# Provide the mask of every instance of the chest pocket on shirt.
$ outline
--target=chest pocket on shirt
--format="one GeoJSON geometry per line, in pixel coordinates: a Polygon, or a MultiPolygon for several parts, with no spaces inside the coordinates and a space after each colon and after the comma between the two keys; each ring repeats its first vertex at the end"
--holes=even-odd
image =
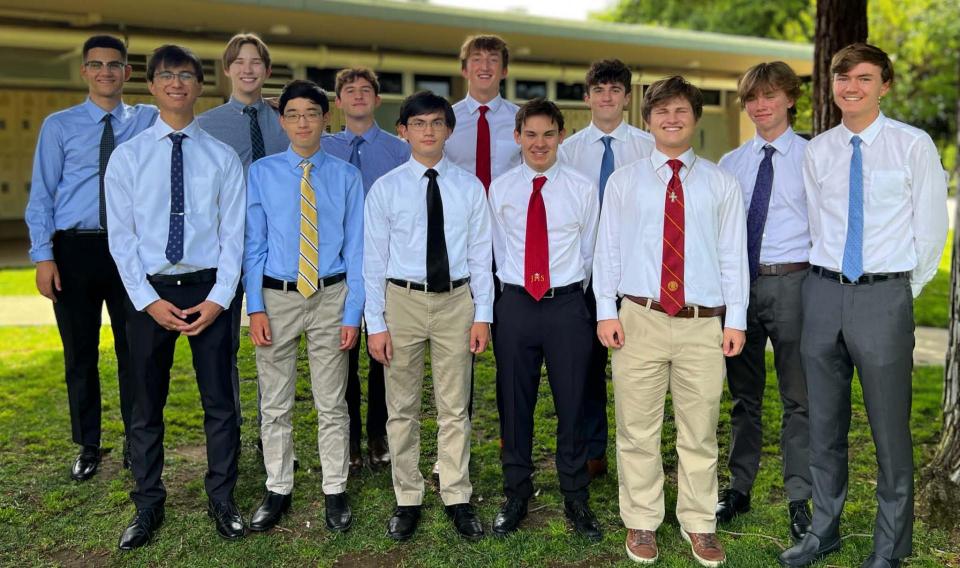
{"type": "Polygon", "coordinates": [[[218,189],[217,179],[215,174],[211,173],[200,176],[194,176],[185,180],[184,195],[184,209],[186,214],[205,214],[216,206],[218,189]]]}
{"type": "Polygon", "coordinates": [[[907,178],[906,173],[902,170],[875,170],[872,174],[870,180],[870,187],[865,192],[865,200],[872,205],[895,205],[900,203],[905,197],[907,193],[907,178]]]}

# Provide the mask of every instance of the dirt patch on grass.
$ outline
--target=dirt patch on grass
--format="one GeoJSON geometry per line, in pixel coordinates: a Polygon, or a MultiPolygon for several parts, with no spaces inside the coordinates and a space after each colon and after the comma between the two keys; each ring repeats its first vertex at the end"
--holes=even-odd
{"type": "Polygon", "coordinates": [[[334,561],[333,566],[340,568],[393,568],[404,563],[405,556],[404,551],[399,548],[395,548],[383,553],[375,553],[365,552],[345,554],[340,556],[334,561]]]}
{"type": "Polygon", "coordinates": [[[53,563],[65,568],[78,568],[108,566],[110,551],[102,550],[83,553],[72,549],[60,549],[49,554],[48,557],[53,563]]]}
{"type": "Polygon", "coordinates": [[[187,446],[181,446],[173,449],[172,452],[190,462],[203,464],[205,467],[207,458],[206,449],[206,445],[191,445],[187,446]]]}
{"type": "Polygon", "coordinates": [[[544,527],[548,525],[551,520],[562,517],[562,514],[550,506],[551,505],[531,503],[526,517],[521,523],[521,528],[531,529],[544,527]]]}
{"type": "Polygon", "coordinates": [[[626,555],[617,555],[609,553],[603,555],[592,557],[571,563],[555,561],[547,564],[548,568],[594,568],[600,566],[610,566],[626,558],[626,555]]]}

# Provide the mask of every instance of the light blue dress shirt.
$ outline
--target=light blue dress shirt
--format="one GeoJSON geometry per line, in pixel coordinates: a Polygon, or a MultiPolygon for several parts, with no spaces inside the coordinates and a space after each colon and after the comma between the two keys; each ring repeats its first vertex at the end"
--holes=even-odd
{"type": "MultiPolygon", "coordinates": [[[[102,121],[107,112],[87,98],[86,102],[52,114],[46,118],[41,127],[34,158],[30,194],[25,216],[31,239],[30,257],[33,262],[53,260],[52,239],[54,231],[72,229],[99,229],[99,146],[104,127],[102,121]]],[[[125,142],[153,124],[158,114],[157,107],[150,105],[128,105],[121,103],[110,112],[116,145],[125,142]]]]}
{"type": "Polygon", "coordinates": [[[228,308],[239,282],[242,253],[246,194],[241,163],[233,149],[201,129],[196,120],[179,132],[183,133],[184,225],[183,258],[175,265],[171,265],[165,254],[169,232],[171,201],[171,158],[173,145],[169,135],[175,131],[161,119],[150,128],[115,149],[108,166],[105,179],[109,247],[131,301],[138,311],[160,298],[146,277],[155,274],[182,274],[210,268],[217,268],[216,282],[206,299],[228,308]]]}
{"type": "MultiPolygon", "coordinates": [[[[411,153],[409,145],[399,138],[381,129],[375,122],[372,127],[362,134],[363,142],[359,147],[360,163],[364,192],[368,193],[374,182],[386,173],[407,161],[410,157],[411,153]]],[[[321,141],[323,149],[329,154],[342,160],[349,162],[353,147],[353,140],[358,136],[348,129],[332,135],[324,136],[321,141]]]]}
{"type": "MultiPolygon", "coordinates": [[[[246,176],[253,159],[250,131],[250,118],[242,112],[247,105],[231,97],[228,102],[196,116],[199,126],[210,135],[232,147],[240,159],[246,176]]],[[[261,131],[266,156],[282,152],[289,146],[288,137],[280,124],[278,111],[261,99],[253,105],[257,110],[257,121],[261,131]]]]}
{"type": "MultiPolygon", "coordinates": [[[[365,320],[369,334],[387,331],[384,315],[386,282],[389,277],[419,283],[426,282],[427,207],[426,203],[427,179],[424,174],[428,168],[412,158],[375,182],[365,202],[364,237],[364,280],[366,289],[365,320]]],[[[474,322],[493,322],[492,234],[490,214],[483,185],[475,175],[460,168],[444,157],[433,169],[439,173],[437,179],[442,197],[444,231],[451,281],[470,277],[470,286],[475,306],[474,322]]]]}
{"type": "MultiPolygon", "coordinates": [[[[247,208],[244,261],[244,283],[247,296],[247,312],[252,313],[265,311],[262,293],[262,275],[289,282],[296,282],[298,273],[300,230],[300,184],[303,169],[298,166],[305,159],[289,147],[285,152],[269,156],[257,161],[249,170],[247,190],[247,208]]],[[[325,277],[345,272],[348,289],[343,316],[343,326],[359,326],[364,304],[364,294],[362,270],[363,254],[363,190],[359,172],[354,167],[320,150],[308,158],[313,165],[309,179],[316,192],[317,226],[319,234],[319,275],[325,277]]]]}

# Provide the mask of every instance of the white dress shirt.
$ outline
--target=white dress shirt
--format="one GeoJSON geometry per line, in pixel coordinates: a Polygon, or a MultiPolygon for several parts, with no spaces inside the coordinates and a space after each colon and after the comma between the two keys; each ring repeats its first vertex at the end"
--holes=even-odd
{"type": "MultiPolygon", "coordinates": [[[[726,306],[725,327],[741,330],[746,328],[746,312],[749,296],[749,273],[746,249],[746,224],[740,189],[736,179],[713,163],[698,157],[690,149],[677,158],[684,164],[679,173],[684,190],[684,292],[686,304],[709,307],[726,306]]],[[[608,180],[600,221],[593,268],[594,290],[597,300],[598,320],[617,319],[616,299],[618,295],[631,295],[659,299],[662,267],[664,204],[667,184],[673,175],[666,156],[655,149],[651,156],[615,171],[608,180]]]]}
{"type": "MultiPolygon", "coordinates": [[[[490,129],[491,157],[491,181],[519,164],[521,160],[520,149],[514,139],[515,117],[519,107],[513,103],[504,99],[498,95],[485,105],[489,108],[485,116],[490,129]]],[[[476,158],[477,124],[480,115],[479,108],[483,103],[479,103],[468,94],[466,98],[453,105],[457,125],[445,145],[445,156],[454,164],[474,175],[476,174],[476,158]]]]}
{"type": "Polygon", "coordinates": [[[173,266],[166,257],[171,205],[171,163],[173,143],[169,136],[174,130],[160,118],[153,126],[116,148],[111,156],[105,176],[105,189],[109,231],[108,235],[109,247],[128,295],[137,310],[142,310],[160,298],[147,279],[147,275],[187,273],[210,268],[217,268],[216,282],[206,298],[225,308],[229,307],[239,280],[243,248],[246,192],[241,162],[232,148],[202,130],[196,120],[180,131],[187,136],[182,140],[184,195],[184,227],[183,258],[173,266]]]}
{"type": "Polygon", "coordinates": [[[761,264],[773,264],[807,262],[811,245],[806,198],[803,181],[803,160],[807,141],[795,133],[789,126],[786,131],[772,142],[768,142],[758,134],[751,140],[720,158],[719,166],[737,177],[741,188],[745,210],[748,214],[759,168],[764,156],[763,146],[770,144],[775,150],[772,159],[774,173],[770,200],[761,243],[759,260],[761,264]]]}
{"type": "MultiPolygon", "coordinates": [[[[936,273],[947,235],[946,178],[935,144],[926,133],[912,126],[887,118],[881,113],[873,123],[860,133],[863,170],[863,269],[867,273],[912,271],[911,284],[914,298],[936,273]]],[[[849,171],[852,152],[851,138],[854,134],[841,124],[814,138],[807,146],[803,173],[807,195],[812,243],[810,263],[832,270],[841,271],[846,238],[849,197],[849,171]]]]}
{"type": "MultiPolygon", "coordinates": [[[[577,132],[565,140],[559,150],[561,159],[598,185],[599,181],[602,159],[605,148],[602,138],[607,135],[592,122],[589,126],[577,132]]],[[[623,121],[611,133],[611,148],[614,154],[614,170],[649,156],[654,148],[653,137],[647,132],[623,121]]]]}
{"type": "MultiPolygon", "coordinates": [[[[546,211],[550,277],[551,288],[582,281],[586,285],[591,274],[599,211],[598,189],[595,184],[568,166],[558,161],[543,174],[548,179],[541,190],[546,211]]],[[[522,163],[496,179],[491,185],[488,197],[493,219],[493,240],[498,276],[502,282],[522,286],[525,281],[525,243],[528,207],[535,177],[542,175],[522,163]]]]}
{"type": "MultiPolygon", "coordinates": [[[[364,221],[364,275],[366,298],[364,314],[368,332],[372,334],[387,331],[384,315],[386,279],[393,278],[424,284],[427,277],[426,259],[428,218],[426,196],[428,180],[425,174],[428,168],[412,158],[375,181],[366,198],[364,221]]],[[[474,299],[476,322],[492,322],[493,308],[492,252],[490,217],[483,186],[474,174],[462,170],[444,157],[433,169],[437,171],[444,216],[444,231],[451,281],[470,277],[469,285],[474,299]]]]}

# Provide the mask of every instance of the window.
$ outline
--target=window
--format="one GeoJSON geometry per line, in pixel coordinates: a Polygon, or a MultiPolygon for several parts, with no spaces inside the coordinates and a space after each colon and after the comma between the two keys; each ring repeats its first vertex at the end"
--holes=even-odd
{"type": "Polygon", "coordinates": [[[426,75],[415,75],[415,91],[426,90],[432,91],[436,95],[449,98],[451,95],[451,78],[448,76],[426,75]]]}
{"type": "Polygon", "coordinates": [[[306,71],[307,79],[308,79],[316,83],[322,88],[329,93],[333,93],[335,89],[336,76],[340,69],[332,68],[323,68],[307,67],[306,71]]]}
{"type": "Polygon", "coordinates": [[[556,86],[557,92],[557,99],[561,100],[582,101],[585,94],[585,86],[581,83],[571,83],[557,82],[556,86]]]}
{"type": "Polygon", "coordinates": [[[518,80],[515,84],[515,93],[517,99],[527,100],[539,97],[547,97],[547,83],[544,81],[534,81],[518,80]]]}
{"type": "Polygon", "coordinates": [[[402,73],[390,72],[378,72],[377,74],[380,85],[380,90],[381,94],[403,94],[403,86],[402,73]]]}

